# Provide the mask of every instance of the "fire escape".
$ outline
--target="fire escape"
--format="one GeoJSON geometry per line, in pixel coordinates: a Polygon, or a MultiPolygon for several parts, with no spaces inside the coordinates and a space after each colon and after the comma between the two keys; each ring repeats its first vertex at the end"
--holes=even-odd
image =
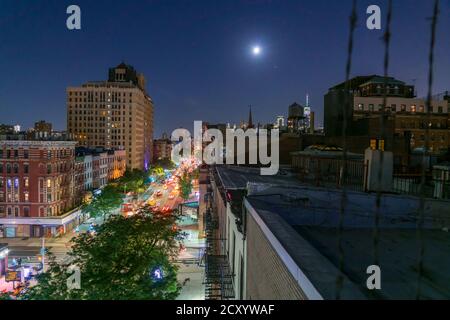
{"type": "MultiPolygon", "coordinates": [[[[206,245],[205,264],[205,278],[204,282],[205,286],[205,300],[222,300],[233,299],[235,296],[232,279],[233,277],[227,256],[222,253],[220,248],[221,242],[226,240],[220,236],[218,217],[212,205],[212,190],[210,186],[208,189],[208,208],[205,214],[206,245]]],[[[218,180],[211,174],[211,179],[213,182],[218,180]]],[[[218,190],[224,197],[222,190],[218,190]]]]}

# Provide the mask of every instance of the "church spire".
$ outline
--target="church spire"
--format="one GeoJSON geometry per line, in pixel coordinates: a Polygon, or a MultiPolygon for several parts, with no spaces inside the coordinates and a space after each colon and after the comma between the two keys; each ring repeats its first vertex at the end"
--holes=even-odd
{"type": "Polygon", "coordinates": [[[249,105],[249,111],[248,126],[246,127],[250,128],[254,128],[253,122],[252,119],[252,114],[251,105],[249,105]]]}

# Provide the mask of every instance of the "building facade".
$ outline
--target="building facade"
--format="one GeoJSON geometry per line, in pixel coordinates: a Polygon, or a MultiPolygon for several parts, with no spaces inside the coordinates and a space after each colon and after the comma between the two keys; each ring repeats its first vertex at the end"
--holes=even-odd
{"type": "Polygon", "coordinates": [[[166,134],[162,134],[164,135],[159,139],[155,139],[153,143],[153,161],[164,159],[171,159],[172,143],[170,139],[168,138],[166,134]]]}
{"type": "Polygon", "coordinates": [[[428,128],[429,134],[429,152],[436,154],[447,152],[450,147],[450,132],[449,128],[450,122],[450,97],[448,93],[433,97],[429,111],[425,99],[416,98],[414,87],[391,77],[386,78],[375,75],[370,76],[361,76],[350,79],[348,83],[342,83],[330,88],[324,99],[325,134],[329,137],[341,136],[343,132],[342,126],[344,118],[344,106],[347,110],[347,136],[378,135],[371,138],[380,138],[381,132],[379,125],[380,114],[384,113],[385,117],[387,140],[386,145],[390,144],[390,149],[394,151],[395,140],[408,139],[410,150],[423,149],[425,145],[425,134],[428,128]],[[386,105],[383,109],[383,98],[385,92],[387,97],[386,105]]]}
{"type": "Polygon", "coordinates": [[[1,140],[0,145],[0,237],[37,237],[45,235],[53,235],[65,231],[67,226],[77,219],[77,214],[70,215],[70,210],[79,205],[79,200],[75,195],[75,148],[76,142],[70,141],[57,141],[1,140]]]}
{"type": "Polygon", "coordinates": [[[126,151],[127,159],[127,168],[147,170],[152,156],[153,130],[153,101],[146,91],[145,86],[145,78],[136,72],[132,66],[122,63],[116,67],[110,69],[108,81],[88,82],[79,87],[67,87],[67,110],[68,132],[74,136],[80,146],[91,147],[101,146],[107,149],[122,149],[126,151]]]}

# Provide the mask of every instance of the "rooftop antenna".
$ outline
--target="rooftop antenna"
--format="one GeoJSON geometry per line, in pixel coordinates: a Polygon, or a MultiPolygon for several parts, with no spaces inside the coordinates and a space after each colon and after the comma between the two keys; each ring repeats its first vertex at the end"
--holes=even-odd
{"type": "Polygon", "coordinates": [[[309,94],[306,94],[306,107],[309,107],[309,94]]]}

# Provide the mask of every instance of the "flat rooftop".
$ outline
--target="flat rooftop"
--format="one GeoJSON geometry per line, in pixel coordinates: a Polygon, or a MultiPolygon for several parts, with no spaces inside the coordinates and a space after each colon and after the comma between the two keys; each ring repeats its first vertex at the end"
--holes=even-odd
{"type": "Polygon", "coordinates": [[[424,225],[420,236],[417,227],[419,202],[418,198],[393,195],[383,195],[379,212],[378,245],[374,244],[374,238],[376,206],[376,195],[356,192],[348,192],[343,219],[343,227],[339,232],[340,205],[342,197],[342,191],[310,187],[294,187],[278,186],[251,194],[247,198],[247,204],[254,209],[298,266],[325,299],[335,299],[338,290],[337,281],[340,274],[344,280],[339,296],[344,299],[414,299],[418,296],[422,299],[450,299],[450,234],[447,230],[450,226],[450,201],[425,200],[424,225]],[[377,248],[378,254],[378,264],[381,269],[381,290],[367,290],[366,281],[369,276],[366,272],[368,266],[375,264],[375,252],[377,248]],[[419,277],[419,252],[423,247],[422,270],[419,277]],[[343,264],[341,274],[339,266],[341,256],[343,264]],[[342,251],[337,247],[340,239],[342,251]],[[420,290],[418,294],[419,278],[420,290]]]}
{"type": "Polygon", "coordinates": [[[255,183],[259,183],[283,185],[287,185],[298,184],[299,182],[292,173],[285,169],[280,168],[280,169],[277,175],[269,176],[262,176],[259,168],[235,166],[227,165],[217,165],[216,169],[223,186],[226,189],[241,189],[246,188],[248,182],[255,183]]]}

